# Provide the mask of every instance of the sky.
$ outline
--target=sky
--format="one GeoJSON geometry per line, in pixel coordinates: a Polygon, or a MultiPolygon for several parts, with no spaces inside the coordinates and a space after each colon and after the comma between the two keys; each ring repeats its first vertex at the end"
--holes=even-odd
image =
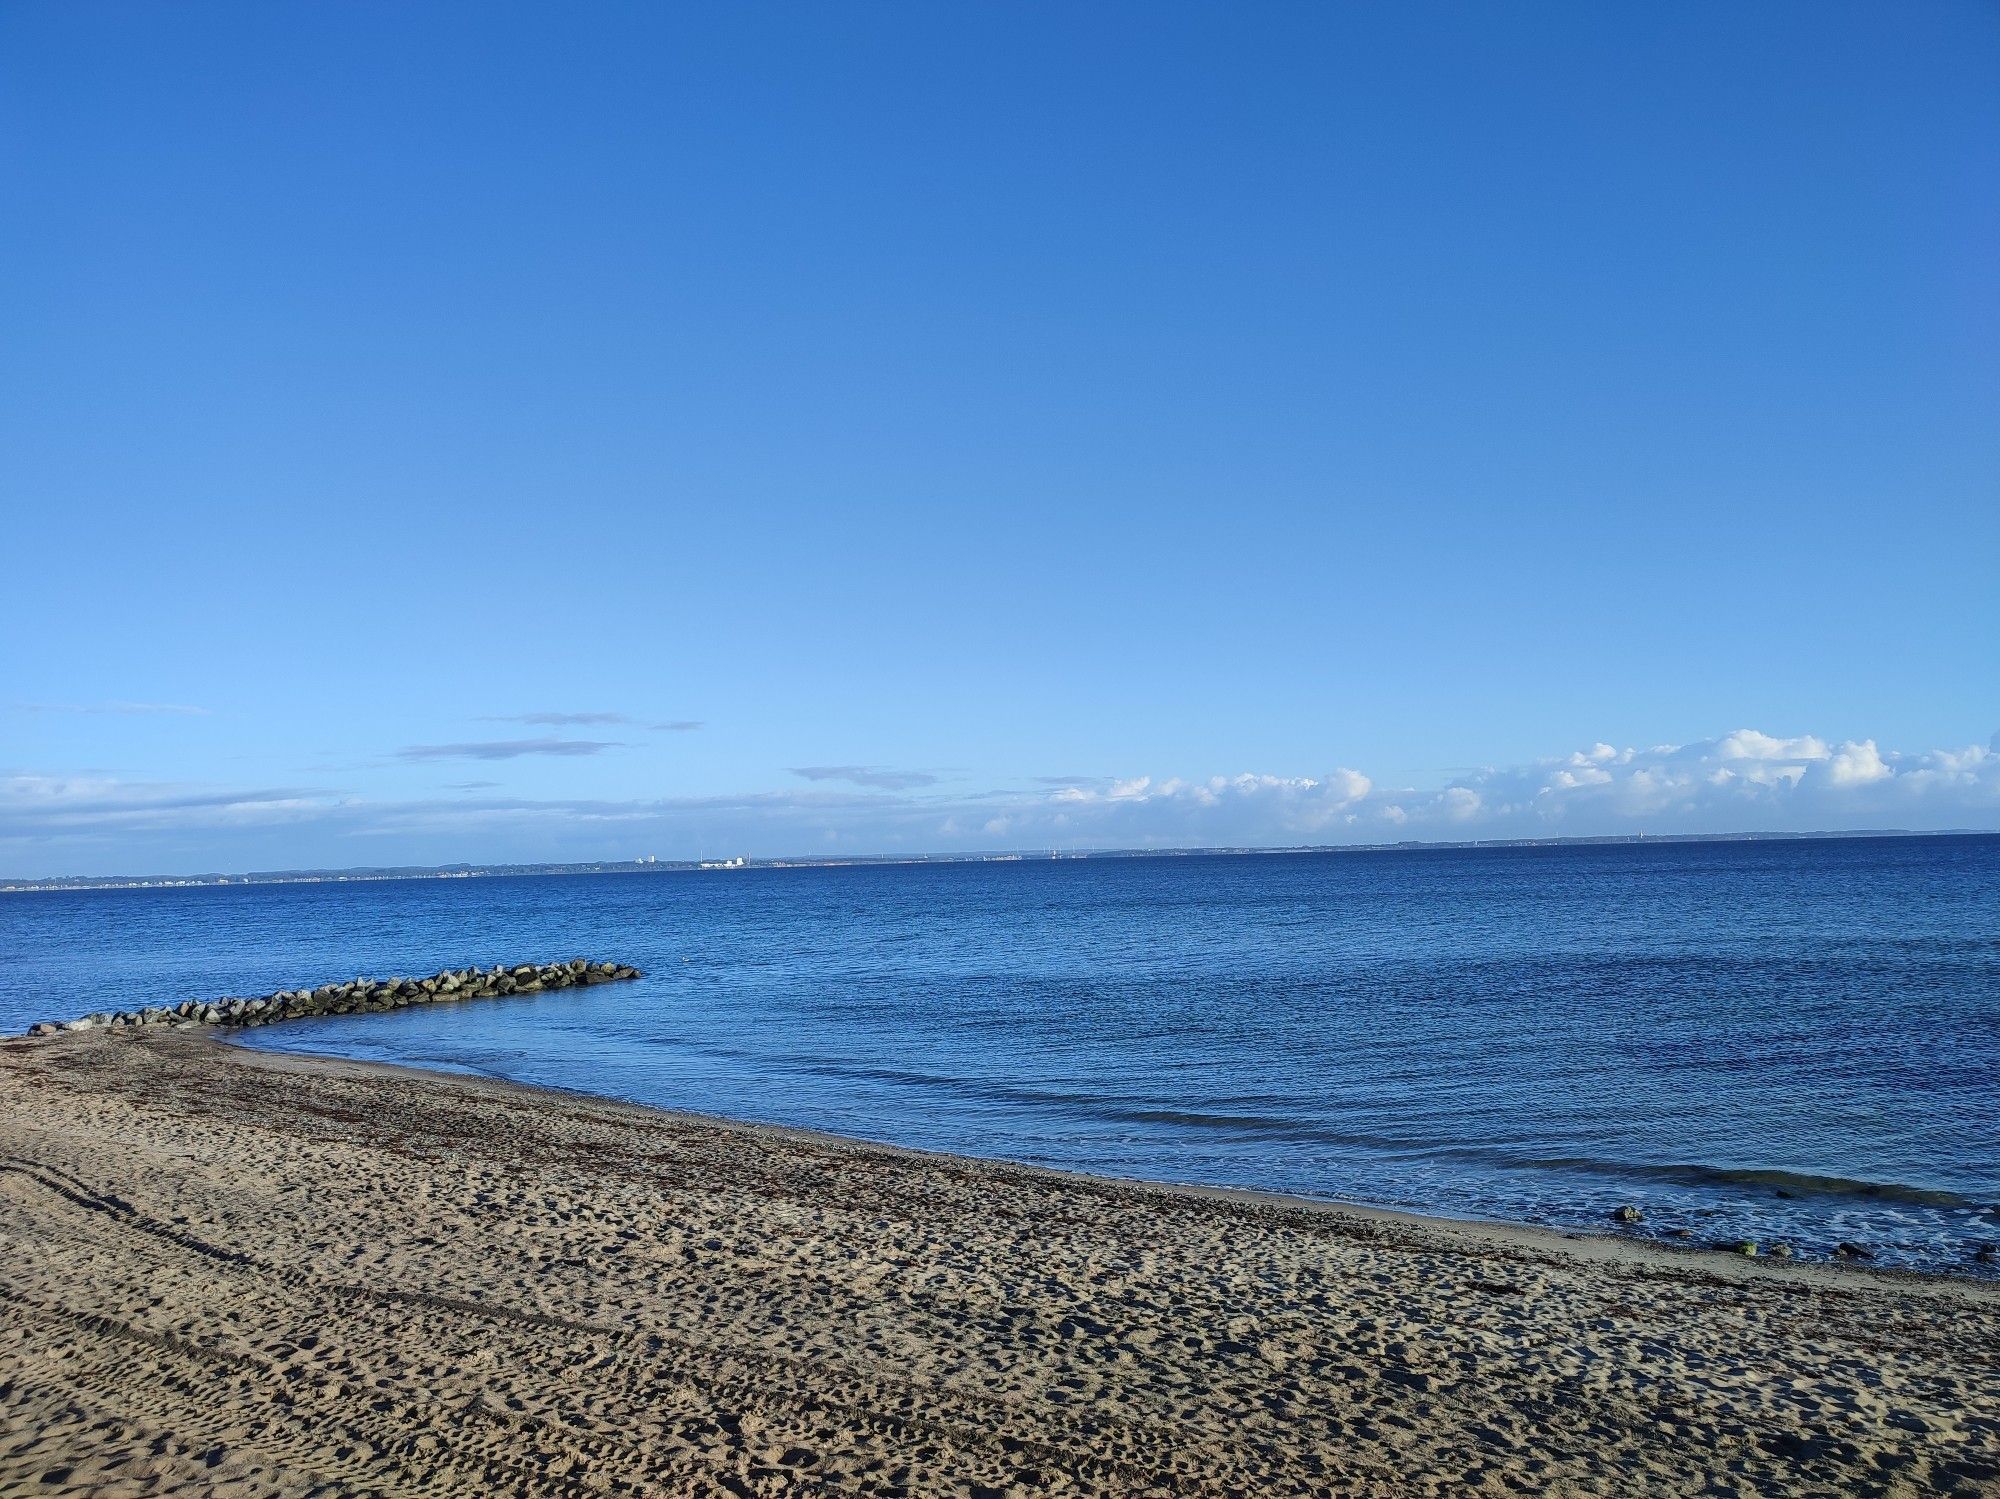
{"type": "Polygon", "coordinates": [[[158,3],[10,0],[0,8],[0,875],[23,877],[476,861],[1361,842],[1422,838],[2000,825],[2000,10],[1989,4],[1521,5],[158,3]]]}

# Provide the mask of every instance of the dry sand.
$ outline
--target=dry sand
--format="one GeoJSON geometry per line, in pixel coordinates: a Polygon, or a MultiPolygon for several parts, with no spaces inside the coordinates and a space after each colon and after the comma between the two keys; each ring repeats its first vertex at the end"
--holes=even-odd
{"type": "Polygon", "coordinates": [[[479,1082],[244,1051],[193,1035],[79,1035],[0,1046],[0,1494],[893,1494],[1964,1494],[2000,1492],[2000,1296],[1992,1289],[1724,1257],[1126,1184],[893,1151],[479,1082]]]}

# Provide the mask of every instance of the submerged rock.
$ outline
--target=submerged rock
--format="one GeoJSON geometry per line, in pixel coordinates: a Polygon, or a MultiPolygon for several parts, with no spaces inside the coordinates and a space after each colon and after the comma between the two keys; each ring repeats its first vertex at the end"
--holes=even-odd
{"type": "Polygon", "coordinates": [[[1631,1224],[1643,1221],[1644,1215],[1641,1209],[1634,1205],[1627,1204],[1619,1207],[1612,1215],[1614,1220],[1621,1223],[1631,1224]]]}

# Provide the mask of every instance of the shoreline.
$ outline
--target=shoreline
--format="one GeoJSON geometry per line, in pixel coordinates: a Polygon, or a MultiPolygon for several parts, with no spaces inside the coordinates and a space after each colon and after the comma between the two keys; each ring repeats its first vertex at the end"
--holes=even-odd
{"type": "Polygon", "coordinates": [[[237,1046],[196,1032],[146,1029],[0,1043],[0,1491],[109,1496],[454,1493],[542,1496],[852,1493],[898,1499],[1064,1496],[1407,1495],[1988,1494],[2000,1483],[2000,1289],[1874,1269],[1780,1264],[1544,1229],[1455,1222],[1231,1189],[1142,1184],[690,1115],[501,1080],[237,1046]]]}
{"type": "Polygon", "coordinates": [[[1367,1223],[1462,1234],[1502,1247],[1667,1269],[1696,1270],[1726,1279],[1812,1275],[1834,1286],[1893,1282],[1912,1288],[1933,1287],[2000,1306],[2000,1281],[1970,1271],[1935,1270],[1857,1262],[1751,1256],[1700,1242],[1674,1243],[1604,1229],[1572,1228],[1499,1218],[1454,1217],[1337,1198],[1323,1198],[1257,1188],[1110,1175],[991,1156],[968,1155],[792,1125],[665,1107],[581,1090],[478,1073],[253,1045],[222,1035],[187,1037],[191,1042],[227,1048],[284,1064],[279,1070],[450,1081],[468,1087],[535,1099],[572,1100],[683,1124],[894,1159],[938,1164],[1060,1184],[1092,1184],[1125,1191],[1351,1219],[1367,1223]]]}
{"type": "MultiPolygon", "coordinates": [[[[241,1042],[257,1053],[362,1067],[399,1068],[432,1077],[471,1078],[630,1105],[658,1113],[724,1125],[786,1131],[799,1138],[897,1150],[1025,1170],[1043,1170],[1144,1187],[1242,1196],[1301,1207],[1330,1207],[1421,1223],[1544,1233],[1569,1241],[1602,1240],[1624,1247],[1647,1247],[1671,1255],[1719,1255],[1734,1263],[1852,1269],[1999,1287],[1994,1244],[1976,1245],[1968,1263],[1910,1262],[1902,1254],[1883,1261],[1878,1245],[1840,1241],[1833,1250],[1798,1252],[1796,1234],[1778,1233],[1765,1244],[1763,1235],[1698,1239],[1683,1221],[1678,1232],[1637,1231],[1574,1218],[1548,1221],[1469,1211],[1465,1214],[1223,1182],[1199,1182],[1091,1171],[1088,1167],[1040,1165],[1004,1155],[978,1155],[904,1144],[886,1137],[856,1136],[722,1114],[700,1114],[550,1083],[523,1081],[443,1064],[393,1063],[241,1042]]],[[[230,998],[91,1013],[69,1021],[40,1021],[18,1034],[0,1035],[0,1041],[39,1040],[83,1032],[154,1027],[224,1038],[286,1020],[492,998],[644,977],[631,965],[581,958],[552,963],[446,970],[425,978],[360,979],[245,998],[230,998]]],[[[1914,1201],[1930,1200],[1915,1188],[1768,1171],[1753,1174],[1810,1185],[1826,1180],[1858,1190],[1857,1195],[1904,1194],[1914,1201]]],[[[2000,1226],[2000,1209],[1953,1198],[1954,1202],[2000,1226]]],[[[1614,1224],[1636,1224],[1638,1208],[1622,1206],[1603,1213],[1614,1224]]]]}

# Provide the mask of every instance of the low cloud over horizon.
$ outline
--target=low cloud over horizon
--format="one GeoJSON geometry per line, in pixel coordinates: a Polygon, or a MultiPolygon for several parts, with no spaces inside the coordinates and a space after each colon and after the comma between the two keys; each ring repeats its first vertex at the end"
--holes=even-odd
{"type": "MultiPolygon", "coordinates": [[[[1786,737],[1745,729],[1707,740],[1632,749],[1601,743],[1529,764],[1465,771],[1431,787],[1385,786],[1355,768],[1301,777],[1250,773],[1196,777],[1050,775],[987,791],[938,791],[936,773],[865,766],[794,767],[811,787],[707,796],[574,799],[479,796],[491,783],[465,782],[451,798],[380,798],[302,787],[228,788],[22,772],[0,775],[0,872],[10,877],[365,865],[683,857],[697,846],[764,857],[825,853],[906,853],[1061,848],[1285,847],[1420,840],[1743,832],[2000,830],[2000,735],[1986,745],[1911,752],[1881,748],[1874,739],[1835,741],[1808,734],[1786,737]]],[[[526,754],[586,755],[611,746],[597,741],[548,739],[408,747],[403,759],[501,759],[526,754]]]]}

